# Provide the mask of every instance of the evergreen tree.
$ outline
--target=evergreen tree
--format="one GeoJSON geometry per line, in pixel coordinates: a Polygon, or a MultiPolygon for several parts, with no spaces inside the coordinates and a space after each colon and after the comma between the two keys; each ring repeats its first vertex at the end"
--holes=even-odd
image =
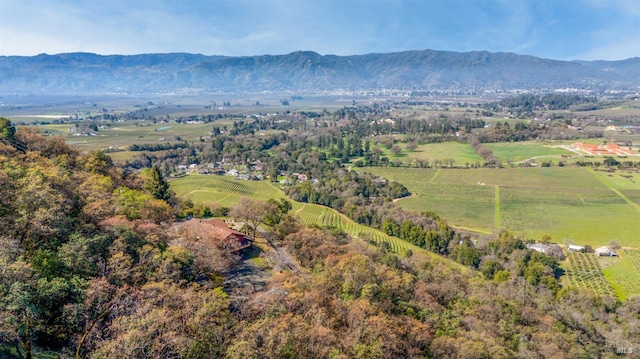
{"type": "Polygon", "coordinates": [[[25,151],[25,145],[23,144],[15,137],[16,129],[10,120],[2,117],[0,117],[0,143],[5,142],[5,144],[12,146],[17,149],[23,152],[25,151]]]}
{"type": "Polygon", "coordinates": [[[170,199],[171,195],[168,183],[164,179],[164,178],[156,165],[151,168],[150,176],[145,181],[144,189],[155,198],[166,201],[170,199]]]}
{"type": "Polygon", "coordinates": [[[7,140],[11,143],[13,143],[15,136],[15,128],[9,119],[4,118],[0,116],[0,138],[2,138],[7,140]]]}

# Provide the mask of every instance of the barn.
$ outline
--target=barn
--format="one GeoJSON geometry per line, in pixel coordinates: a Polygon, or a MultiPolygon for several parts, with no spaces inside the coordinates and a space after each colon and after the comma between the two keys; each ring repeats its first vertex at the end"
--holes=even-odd
{"type": "Polygon", "coordinates": [[[595,252],[597,256],[608,256],[612,257],[616,256],[617,258],[618,254],[614,251],[610,249],[610,248],[606,246],[603,246],[596,249],[595,252]]]}

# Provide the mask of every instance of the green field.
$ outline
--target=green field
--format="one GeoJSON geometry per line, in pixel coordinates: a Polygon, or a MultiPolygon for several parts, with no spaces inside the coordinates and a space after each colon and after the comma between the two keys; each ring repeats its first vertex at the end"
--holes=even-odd
{"type": "MultiPolygon", "coordinates": [[[[576,167],[548,168],[470,169],[427,169],[367,168],[362,170],[387,178],[400,181],[412,192],[412,196],[398,201],[405,208],[418,211],[434,211],[446,219],[451,226],[483,234],[494,233],[503,229],[511,231],[529,239],[539,240],[544,235],[550,235],[554,242],[589,245],[595,248],[616,240],[623,247],[640,248],[640,173],[629,171],[608,172],[576,167]]],[[[640,250],[623,250],[620,259],[595,259],[594,254],[570,254],[567,274],[570,285],[590,290],[598,294],[616,295],[622,299],[640,292],[640,250]]]]}
{"type": "MultiPolygon", "coordinates": [[[[215,126],[222,127],[233,123],[229,120],[221,120],[206,124],[181,124],[177,123],[161,124],[153,124],[152,122],[140,121],[115,122],[109,127],[100,128],[94,132],[95,136],[74,136],[70,129],[76,128],[71,124],[58,124],[38,125],[37,128],[46,133],[62,136],[69,144],[73,144],[86,151],[98,149],[105,150],[111,148],[126,149],[133,144],[162,144],[179,142],[176,138],[183,140],[197,141],[201,136],[208,136],[215,126]]],[[[118,156],[116,151],[113,156],[118,156]]]]}
{"type": "Polygon", "coordinates": [[[640,249],[628,249],[617,252],[620,254],[620,259],[610,259],[614,262],[603,270],[604,275],[611,283],[615,292],[620,298],[624,300],[632,294],[640,294],[640,249]]]}
{"type": "MultiPolygon", "coordinates": [[[[426,160],[432,163],[437,160],[451,159],[455,161],[453,166],[463,166],[467,164],[473,164],[482,162],[482,160],[475,152],[472,146],[467,144],[463,144],[458,142],[443,142],[445,143],[440,143],[421,145],[414,151],[408,151],[403,149],[404,156],[400,157],[404,163],[416,161],[414,159],[421,159],[426,160]]],[[[395,157],[391,156],[392,160],[395,157]]]]}
{"type": "MultiPolygon", "coordinates": [[[[286,198],[285,194],[278,188],[270,183],[263,181],[243,181],[224,176],[191,174],[187,176],[170,180],[171,187],[179,197],[191,199],[194,203],[202,203],[209,206],[221,205],[226,206],[232,206],[243,198],[248,198],[265,201],[271,198],[286,198]]],[[[441,260],[454,265],[453,263],[398,238],[390,236],[378,230],[356,223],[345,216],[332,209],[320,205],[292,202],[293,206],[292,212],[299,217],[302,223],[306,225],[330,226],[342,229],[351,236],[378,243],[385,242],[389,243],[392,251],[403,254],[410,250],[414,252],[419,251],[431,254],[434,260],[441,260]]],[[[456,268],[464,268],[456,264],[456,268]]]]}
{"type": "Polygon", "coordinates": [[[192,174],[187,176],[170,180],[170,184],[173,191],[181,198],[189,198],[194,202],[212,206],[217,204],[225,206],[230,206],[236,203],[243,197],[265,201],[271,198],[284,198],[285,194],[279,189],[267,182],[263,181],[246,181],[236,180],[229,176],[207,175],[202,175],[192,174]]]}
{"type": "Polygon", "coordinates": [[[622,246],[635,247],[640,246],[640,239],[636,236],[640,231],[640,174],[620,172],[615,174],[583,168],[565,167],[561,168],[520,168],[498,169],[429,169],[367,168],[363,170],[403,183],[412,192],[412,196],[397,202],[405,208],[420,211],[433,211],[439,214],[454,227],[469,229],[481,233],[490,233],[505,229],[532,239],[539,239],[546,233],[556,242],[569,242],[597,247],[615,240],[622,246]]]}
{"type": "MultiPolygon", "coordinates": [[[[488,143],[483,144],[493,151],[494,156],[506,166],[518,164],[527,160],[531,160],[539,164],[544,161],[550,161],[555,164],[560,161],[570,162],[574,159],[583,157],[560,147],[560,145],[564,145],[571,144],[559,141],[555,141],[547,143],[536,141],[524,141],[522,142],[488,143]]],[[[445,142],[440,143],[420,145],[415,151],[410,151],[406,150],[406,144],[401,145],[403,152],[398,156],[391,155],[388,150],[384,150],[384,154],[388,156],[393,160],[400,160],[407,164],[413,164],[418,159],[426,160],[432,165],[437,161],[442,161],[448,159],[454,160],[453,166],[457,167],[466,167],[470,165],[479,164],[483,163],[482,158],[476,154],[471,145],[457,142],[445,142]]]]}
{"type": "MultiPolygon", "coordinates": [[[[517,165],[526,161],[539,165],[543,162],[552,162],[555,166],[559,162],[572,163],[576,160],[586,158],[583,154],[579,155],[560,146],[569,145],[577,141],[550,141],[546,142],[534,141],[490,143],[484,144],[487,148],[491,149],[495,157],[505,166],[517,165]]],[[[384,150],[384,154],[394,160],[399,160],[406,164],[414,165],[417,159],[426,160],[433,166],[435,161],[454,160],[453,167],[468,167],[469,165],[480,164],[484,162],[475,152],[471,145],[457,142],[440,143],[420,145],[415,151],[406,151],[406,144],[400,146],[404,151],[398,156],[391,155],[388,150],[384,150]]],[[[603,139],[586,139],[579,142],[603,144],[603,139]]],[[[596,161],[601,161],[602,157],[596,156],[596,161]]]]}
{"type": "Polygon", "coordinates": [[[523,142],[487,143],[485,146],[492,150],[495,157],[501,161],[505,165],[512,163],[516,163],[530,159],[533,159],[539,162],[542,161],[548,161],[550,160],[556,162],[562,158],[561,156],[573,156],[576,154],[556,146],[556,144],[547,145],[543,143],[535,141],[525,141],[523,142]]]}

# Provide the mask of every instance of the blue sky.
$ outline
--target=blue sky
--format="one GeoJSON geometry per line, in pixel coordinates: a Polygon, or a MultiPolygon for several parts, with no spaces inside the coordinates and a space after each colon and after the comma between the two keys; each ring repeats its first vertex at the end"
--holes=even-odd
{"type": "Polygon", "coordinates": [[[454,51],[486,50],[493,52],[511,52],[561,60],[615,60],[640,56],[640,0],[151,0],[0,0],[0,55],[32,55],[82,51],[103,54],[125,54],[181,52],[237,56],[271,54],[284,54],[300,50],[309,50],[324,54],[346,55],[428,49],[454,51]]]}

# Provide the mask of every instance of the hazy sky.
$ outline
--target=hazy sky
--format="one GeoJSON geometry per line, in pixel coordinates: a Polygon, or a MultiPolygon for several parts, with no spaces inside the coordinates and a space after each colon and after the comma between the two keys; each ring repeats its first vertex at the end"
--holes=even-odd
{"type": "Polygon", "coordinates": [[[180,52],[235,56],[289,53],[300,50],[309,50],[324,54],[345,55],[427,49],[457,51],[487,50],[493,52],[511,52],[555,59],[613,60],[640,56],[640,0],[149,0],[0,0],[0,55],[33,55],[41,53],[92,52],[103,54],[126,54],[180,52]]]}

